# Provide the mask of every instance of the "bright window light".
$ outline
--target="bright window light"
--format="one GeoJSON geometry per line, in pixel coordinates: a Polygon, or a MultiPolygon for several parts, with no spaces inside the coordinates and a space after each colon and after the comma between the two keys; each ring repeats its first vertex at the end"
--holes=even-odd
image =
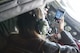
{"type": "Polygon", "coordinates": [[[80,0],[61,0],[60,3],[61,3],[63,8],[66,9],[66,10],[70,16],[79,22],[80,22],[80,0]]]}

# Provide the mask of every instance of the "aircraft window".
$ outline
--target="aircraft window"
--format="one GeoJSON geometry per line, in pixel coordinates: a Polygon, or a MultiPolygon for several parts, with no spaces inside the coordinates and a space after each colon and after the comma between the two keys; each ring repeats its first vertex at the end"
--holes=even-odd
{"type": "Polygon", "coordinates": [[[59,2],[62,6],[65,10],[66,8],[67,13],[73,18],[79,22],[80,22],[80,17],[79,19],[80,15],[79,17],[80,13],[80,0],[60,0],[59,2]]]}

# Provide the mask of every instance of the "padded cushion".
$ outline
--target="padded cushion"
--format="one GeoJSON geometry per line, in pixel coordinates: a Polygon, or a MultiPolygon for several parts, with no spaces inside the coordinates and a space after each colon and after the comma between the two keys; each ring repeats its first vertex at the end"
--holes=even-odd
{"type": "Polygon", "coordinates": [[[0,6],[0,22],[5,20],[16,16],[31,10],[34,9],[43,4],[43,0],[12,0],[8,2],[1,5],[0,6]],[[38,3],[37,5],[35,4],[38,3]]]}

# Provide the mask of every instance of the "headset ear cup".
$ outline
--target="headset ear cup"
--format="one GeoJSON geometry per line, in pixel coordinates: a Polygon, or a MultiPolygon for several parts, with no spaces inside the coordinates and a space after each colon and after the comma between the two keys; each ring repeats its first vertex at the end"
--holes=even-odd
{"type": "Polygon", "coordinates": [[[42,20],[41,22],[42,19],[37,19],[36,22],[36,31],[40,34],[42,33],[40,33],[42,28],[41,27],[42,25],[41,24],[42,20]]]}

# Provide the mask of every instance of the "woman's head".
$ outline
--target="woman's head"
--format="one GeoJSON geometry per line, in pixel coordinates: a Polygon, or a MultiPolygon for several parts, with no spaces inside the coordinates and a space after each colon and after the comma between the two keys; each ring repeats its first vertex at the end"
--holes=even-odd
{"type": "Polygon", "coordinates": [[[36,23],[36,17],[33,16],[29,14],[29,12],[26,13],[19,16],[18,17],[17,23],[20,35],[24,36],[22,37],[31,38],[41,38],[41,36],[40,36],[38,32],[37,34],[36,25],[37,21],[36,23]]]}
{"type": "Polygon", "coordinates": [[[29,12],[25,13],[21,15],[18,16],[17,24],[19,29],[20,33],[23,33],[28,30],[35,30],[36,22],[36,18],[29,14],[29,12]]]}

